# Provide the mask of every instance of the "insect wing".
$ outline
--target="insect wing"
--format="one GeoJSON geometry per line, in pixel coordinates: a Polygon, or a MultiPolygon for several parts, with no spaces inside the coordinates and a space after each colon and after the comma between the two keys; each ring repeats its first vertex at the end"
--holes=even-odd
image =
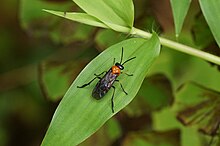
{"type": "Polygon", "coordinates": [[[93,88],[92,96],[96,99],[100,99],[109,91],[112,86],[114,82],[117,77],[117,75],[116,74],[112,74],[111,68],[103,77],[96,85],[94,89],[93,88]]]}

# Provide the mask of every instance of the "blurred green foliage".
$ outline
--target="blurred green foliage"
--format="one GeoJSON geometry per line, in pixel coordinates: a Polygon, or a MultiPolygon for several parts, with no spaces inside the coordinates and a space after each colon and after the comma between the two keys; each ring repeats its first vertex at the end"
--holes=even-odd
{"type": "MultiPolygon", "coordinates": [[[[42,9],[51,9],[65,11],[80,11],[78,7],[71,1],[63,0],[9,0],[1,2],[0,9],[0,113],[0,145],[5,146],[21,146],[40,145],[56,107],[58,103],[72,82],[85,65],[103,50],[112,45],[129,37],[109,30],[99,29],[62,19],[46,13],[42,9]]],[[[80,145],[85,146],[89,146],[93,145],[100,146],[106,145],[123,146],[187,146],[191,145],[198,146],[203,146],[209,143],[210,137],[198,131],[198,129],[204,128],[203,122],[206,128],[212,128],[219,120],[219,107],[220,77],[218,67],[202,60],[165,48],[163,48],[160,56],[154,64],[149,72],[150,76],[146,78],[136,98],[124,109],[107,122],[102,128],[80,145]],[[211,113],[200,122],[195,122],[190,124],[184,121],[197,117],[203,116],[207,111],[211,113]],[[202,104],[205,100],[211,101],[211,105],[204,104],[202,108],[196,109],[197,105],[202,104]],[[200,114],[196,113],[191,110],[198,110],[200,114]],[[188,126],[182,126],[182,122],[188,126]],[[181,119],[179,122],[176,117],[181,119]],[[207,123],[211,126],[207,127],[207,123]]],[[[134,0],[135,12],[135,26],[144,30],[149,31],[153,29],[167,38],[175,38],[172,16],[169,1],[134,0]]],[[[197,47],[206,51],[219,55],[219,47],[216,51],[216,44],[209,28],[202,15],[197,2],[193,1],[186,18],[184,27],[178,39],[179,42],[197,47]]],[[[219,146],[219,141],[213,143],[219,146]]],[[[217,141],[216,137],[213,141],[217,141]]]]}

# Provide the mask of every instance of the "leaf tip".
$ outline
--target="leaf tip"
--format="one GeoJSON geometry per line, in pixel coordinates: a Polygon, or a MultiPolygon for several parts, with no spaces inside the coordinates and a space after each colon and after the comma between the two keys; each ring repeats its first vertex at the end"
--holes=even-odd
{"type": "Polygon", "coordinates": [[[177,38],[179,38],[179,33],[176,33],[175,36],[177,38]]]}
{"type": "Polygon", "coordinates": [[[50,13],[50,10],[44,9],[42,9],[42,11],[50,13]]]}

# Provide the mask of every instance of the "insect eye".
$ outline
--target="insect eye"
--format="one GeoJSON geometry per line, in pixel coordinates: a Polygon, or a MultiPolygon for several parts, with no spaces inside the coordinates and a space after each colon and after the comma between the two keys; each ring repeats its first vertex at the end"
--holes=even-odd
{"type": "Polygon", "coordinates": [[[121,65],[117,66],[121,69],[119,70],[123,70],[125,68],[121,65]]]}

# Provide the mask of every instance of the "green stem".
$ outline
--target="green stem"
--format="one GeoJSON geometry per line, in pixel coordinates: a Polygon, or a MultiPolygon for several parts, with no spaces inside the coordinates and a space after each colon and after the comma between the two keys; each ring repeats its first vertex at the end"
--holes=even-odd
{"type": "MultiPolygon", "coordinates": [[[[220,57],[218,57],[209,53],[193,48],[189,46],[172,41],[161,37],[159,37],[161,44],[169,48],[185,53],[190,55],[195,56],[208,61],[216,64],[220,65],[220,57]]],[[[133,34],[138,35],[145,38],[150,38],[152,34],[136,28],[133,28],[132,33],[133,34]]]]}

